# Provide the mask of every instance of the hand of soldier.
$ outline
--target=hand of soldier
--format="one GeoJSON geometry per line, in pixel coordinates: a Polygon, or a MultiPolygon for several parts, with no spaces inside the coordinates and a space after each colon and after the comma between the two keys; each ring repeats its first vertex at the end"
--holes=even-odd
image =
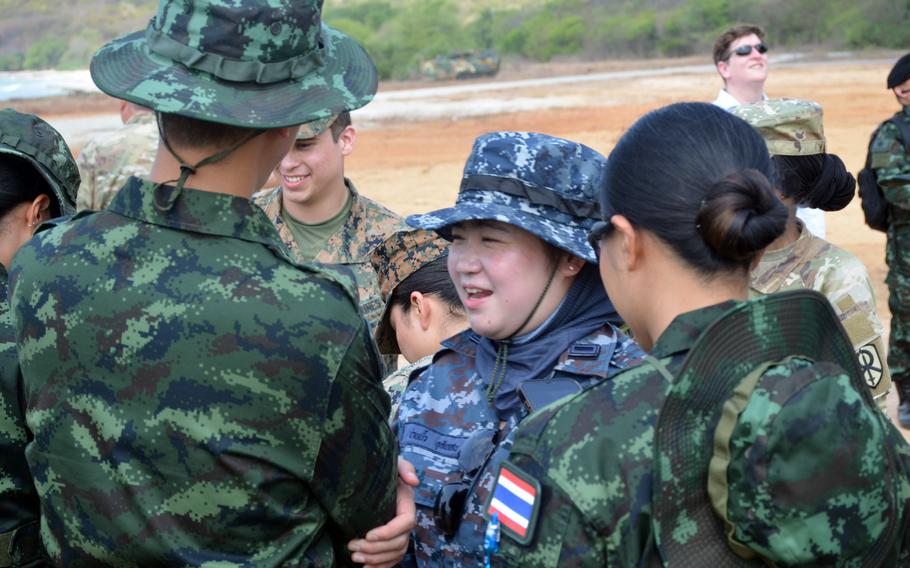
{"type": "Polygon", "coordinates": [[[368,532],[365,538],[352,540],[348,543],[348,547],[353,553],[352,560],[357,563],[362,563],[371,568],[389,568],[401,561],[407,551],[411,531],[416,525],[416,510],[414,500],[414,489],[419,483],[414,467],[408,460],[398,457],[398,471],[399,475],[397,493],[396,516],[386,524],[368,532]]]}

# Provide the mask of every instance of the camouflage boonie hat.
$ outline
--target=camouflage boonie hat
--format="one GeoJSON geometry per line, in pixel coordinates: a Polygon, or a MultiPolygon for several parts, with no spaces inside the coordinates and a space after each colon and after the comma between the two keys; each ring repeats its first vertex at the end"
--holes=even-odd
{"type": "Polygon", "coordinates": [[[859,371],[852,346],[827,299],[813,290],[798,290],[767,296],[737,305],[702,334],[690,352],[661,409],[655,433],[653,514],[664,561],[675,566],[839,565],[878,566],[892,552],[900,533],[902,504],[908,499],[897,449],[889,438],[887,420],[876,407],[859,371]]]}
{"type": "Polygon", "coordinates": [[[819,104],[811,101],[792,99],[770,99],[755,104],[738,106],[732,109],[732,113],[743,119],[756,129],[766,142],[771,155],[800,156],[821,154],[825,152],[825,138],[823,128],[823,110],[819,104]]]}
{"type": "Polygon", "coordinates": [[[436,231],[451,241],[451,226],[463,221],[482,220],[500,221],[526,230],[552,245],[592,263],[596,263],[594,252],[587,240],[587,232],[599,214],[598,194],[604,184],[606,158],[591,148],[575,142],[543,134],[524,132],[495,132],[481,135],[475,142],[466,164],[455,206],[425,214],[409,216],[406,221],[410,226],[436,231]]]}
{"type": "Polygon", "coordinates": [[[91,60],[91,76],[99,88],[107,94],[163,112],[246,128],[273,128],[297,125],[361,107],[371,101],[377,89],[377,71],[366,51],[350,37],[321,23],[322,0],[160,0],[158,10],[146,30],[124,36],[102,47],[91,60]]]}
{"type": "Polygon", "coordinates": [[[401,354],[396,335],[389,322],[391,307],[392,293],[398,285],[423,266],[436,259],[447,254],[448,242],[440,238],[432,231],[418,230],[396,231],[371,253],[370,262],[377,275],[381,295],[385,303],[385,307],[375,331],[376,342],[382,354],[401,354]]]}
{"type": "Polygon", "coordinates": [[[76,163],[68,147],[60,133],[39,117],[29,114],[20,113],[12,109],[0,109],[0,154],[14,155],[27,161],[35,167],[49,184],[59,205],[61,215],[69,215],[75,213],[75,199],[80,183],[80,177],[76,163]]]}

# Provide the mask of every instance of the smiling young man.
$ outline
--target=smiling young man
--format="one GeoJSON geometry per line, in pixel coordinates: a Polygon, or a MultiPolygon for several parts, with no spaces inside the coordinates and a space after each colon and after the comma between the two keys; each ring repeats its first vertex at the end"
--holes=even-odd
{"type": "Polygon", "coordinates": [[[281,182],[279,187],[257,193],[253,198],[276,226],[283,241],[298,261],[342,265],[352,270],[358,285],[361,312],[373,327],[377,324],[384,307],[375,272],[369,262],[370,254],[394,232],[406,228],[398,215],[378,203],[359,194],[351,181],[344,176],[344,159],[353,152],[356,135],[348,111],[303,125],[292,148],[283,158],[276,169],[281,182]]]}

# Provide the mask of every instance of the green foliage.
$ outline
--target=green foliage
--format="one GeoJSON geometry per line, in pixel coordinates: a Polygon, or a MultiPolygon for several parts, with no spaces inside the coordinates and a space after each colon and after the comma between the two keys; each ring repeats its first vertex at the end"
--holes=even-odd
{"type": "MultiPolygon", "coordinates": [[[[766,29],[772,49],[814,46],[833,49],[874,47],[905,48],[910,44],[910,0],[646,0],[344,0],[327,0],[323,10],[326,22],[353,36],[372,54],[382,79],[416,77],[420,62],[450,52],[492,48],[504,55],[544,61],[558,56],[611,57],[645,57],[702,53],[707,58],[714,40],[725,28],[740,22],[757,22],[766,29]]],[[[157,0],[74,0],[66,4],[50,0],[0,0],[0,70],[87,66],[92,53],[105,42],[121,34],[143,28],[155,11],[157,0]]]]}
{"type": "Polygon", "coordinates": [[[52,36],[47,36],[32,44],[26,52],[23,64],[24,69],[50,69],[56,67],[67,50],[67,45],[66,41],[58,37],[52,36]]]}

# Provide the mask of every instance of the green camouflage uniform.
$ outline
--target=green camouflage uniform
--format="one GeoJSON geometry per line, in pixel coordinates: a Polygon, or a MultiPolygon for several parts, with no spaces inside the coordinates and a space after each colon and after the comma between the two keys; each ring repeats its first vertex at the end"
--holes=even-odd
{"type": "Polygon", "coordinates": [[[275,225],[281,238],[298,261],[341,265],[351,269],[357,282],[362,314],[374,328],[379,321],[384,309],[384,303],[380,291],[376,273],[370,262],[370,254],[394,232],[407,228],[400,216],[376,202],[359,194],[350,180],[344,182],[353,195],[353,204],[347,220],[341,229],[329,239],[324,248],[314,259],[299,258],[299,248],[281,216],[282,204],[282,195],[280,187],[260,192],[253,196],[254,202],[262,208],[275,225]]]}
{"type": "Polygon", "coordinates": [[[156,155],[158,144],[158,132],[154,114],[149,112],[137,112],[122,128],[92,140],[83,147],[76,161],[83,181],[77,196],[77,210],[99,210],[105,208],[111,201],[116,193],[131,176],[143,177],[148,176],[156,155]]]}
{"type": "MultiPolygon", "coordinates": [[[[716,551],[727,547],[710,529],[720,524],[720,518],[677,507],[692,497],[688,452],[674,450],[703,441],[701,451],[719,456],[711,442],[717,418],[700,421],[698,401],[684,401],[673,408],[677,418],[660,422],[672,395],[677,401],[693,389],[711,390],[705,382],[698,387],[686,381],[701,379],[698,373],[679,376],[686,358],[702,334],[723,315],[744,305],[728,302],[679,315],[659,337],[647,361],[585,391],[562,405],[553,405],[528,418],[519,428],[506,465],[541,484],[535,498],[537,510],[529,526],[530,541],[523,545],[504,531],[498,555],[502,565],[527,567],[546,566],[764,566],[759,558],[719,564],[666,560],[667,551],[699,542],[716,551]],[[694,416],[678,436],[673,433],[688,411],[694,416]],[[655,449],[656,442],[673,438],[667,454],[655,449]],[[657,505],[676,511],[668,517],[658,515],[657,505]]],[[[880,543],[886,527],[901,527],[910,496],[906,473],[908,447],[897,432],[858,392],[854,383],[833,365],[796,357],[757,367],[758,386],[729,408],[734,419],[727,464],[709,475],[740,498],[725,502],[724,518],[737,519],[734,545],[750,549],[781,565],[859,565],[856,558],[880,543]],[[765,477],[786,481],[778,494],[765,477]],[[813,390],[793,392],[797,383],[813,390]],[[819,459],[805,463],[806,452],[819,459]],[[782,528],[781,517],[793,523],[782,528]],[[793,436],[811,441],[794,443],[793,436]],[[760,468],[777,468],[769,475],[760,468]],[[832,450],[832,440],[843,444],[832,450]],[[890,459],[904,460],[898,467],[890,459]],[[888,485],[878,482],[887,475],[888,485]]],[[[907,543],[898,538],[886,547],[887,566],[907,565],[907,543]]],[[[750,307],[752,338],[760,342],[767,333],[754,326],[765,317],[765,310],[752,302],[750,307]]],[[[709,484],[707,471],[696,472],[697,502],[709,484]]],[[[737,364],[723,363],[722,368],[735,369],[737,364]]]]}
{"type": "Polygon", "coordinates": [[[780,249],[765,252],[759,264],[751,273],[750,293],[752,297],[767,295],[786,290],[811,289],[822,293],[831,303],[845,328],[856,351],[867,383],[876,395],[886,394],[890,383],[889,367],[884,364],[885,354],[882,337],[883,327],[877,316],[874,293],[869,275],[864,265],[852,254],[812,234],[800,222],[800,236],[798,240],[780,249]]]}
{"type": "MultiPolygon", "coordinates": [[[[40,514],[38,498],[24,452],[29,439],[24,412],[20,405],[22,386],[15,340],[15,322],[9,308],[7,268],[0,264],[0,457],[0,566],[30,565],[32,561],[41,562],[42,552],[38,535],[38,521],[40,514]]],[[[74,202],[80,181],[77,166],[62,136],[46,122],[35,116],[6,109],[0,111],[0,161],[10,156],[22,161],[23,167],[34,167],[47,182],[62,215],[71,215],[74,211],[74,202]]]]}
{"type": "MultiPolygon", "coordinates": [[[[889,289],[889,308],[892,316],[889,340],[888,362],[894,382],[900,383],[910,379],[910,158],[907,154],[895,126],[886,122],[879,130],[870,147],[872,155],[871,166],[874,170],[879,184],[889,205],[889,225],[887,233],[886,259],[889,270],[886,282],[889,289]]],[[[900,117],[910,124],[910,107],[904,107],[900,117]]]]}
{"type": "Polygon", "coordinates": [[[169,211],[156,208],[155,193],[175,191],[133,177],[104,212],[79,215],[75,221],[41,233],[20,251],[11,271],[12,309],[19,324],[17,341],[25,384],[24,398],[34,439],[26,450],[42,503],[42,538],[49,553],[60,564],[274,566],[294,564],[328,566],[346,561],[343,543],[392,518],[395,506],[396,444],[387,423],[389,403],[379,381],[379,358],[367,327],[356,311],[352,283],[313,266],[298,267],[289,259],[271,222],[246,199],[185,188],[169,211]]]}

